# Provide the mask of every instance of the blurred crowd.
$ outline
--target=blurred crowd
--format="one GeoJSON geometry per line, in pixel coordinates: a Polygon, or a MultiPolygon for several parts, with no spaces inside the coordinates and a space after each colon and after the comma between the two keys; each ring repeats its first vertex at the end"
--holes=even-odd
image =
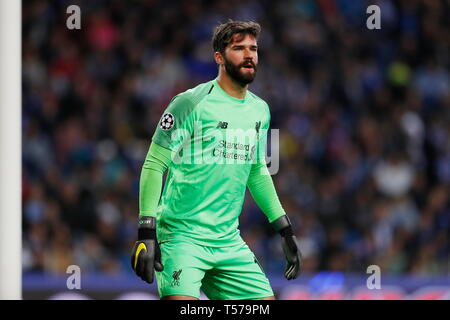
{"type": "MultiPolygon", "coordinates": [[[[450,274],[450,19],[450,3],[446,1],[402,0],[356,1],[352,0],[214,1],[191,0],[178,2],[155,0],[63,1],[27,0],[23,6],[23,271],[29,272],[65,273],[68,265],[77,264],[85,272],[119,273],[132,271],[129,265],[130,250],[137,236],[139,181],[140,171],[158,120],[172,97],[180,92],[217,76],[217,68],[213,60],[211,40],[213,27],[230,19],[258,21],[262,27],[259,48],[260,63],[257,76],[250,89],[269,103],[272,114],[271,129],[279,129],[280,163],[278,173],[272,176],[282,203],[294,226],[304,258],[304,273],[323,271],[365,272],[369,265],[378,264],[383,272],[393,274],[438,275],[450,274]],[[66,7],[75,3],[81,7],[81,30],[68,30],[66,7]],[[368,30],[366,7],[373,3],[381,8],[381,29],[368,30]]],[[[240,220],[240,232],[269,274],[281,274],[285,264],[279,240],[248,192],[240,220]]]]}

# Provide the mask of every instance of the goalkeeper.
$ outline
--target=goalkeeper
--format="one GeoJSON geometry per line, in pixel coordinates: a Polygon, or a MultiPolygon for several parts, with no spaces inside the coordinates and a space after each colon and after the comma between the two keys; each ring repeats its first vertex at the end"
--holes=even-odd
{"type": "Polygon", "coordinates": [[[285,277],[289,280],[297,278],[301,267],[301,255],[289,220],[280,203],[264,159],[270,118],[270,112],[267,103],[246,89],[256,75],[258,63],[257,42],[261,27],[256,22],[230,21],[215,28],[213,39],[214,58],[219,68],[218,77],[175,96],[163,114],[156,129],[142,169],[140,182],[138,240],[133,249],[130,263],[137,275],[150,284],[156,278],[161,299],[199,299],[201,289],[209,299],[275,299],[270,283],[255,256],[241,237],[237,226],[247,186],[255,201],[281,236],[283,249],[286,259],[285,277]],[[162,194],[163,176],[168,168],[167,176],[162,194]]]}

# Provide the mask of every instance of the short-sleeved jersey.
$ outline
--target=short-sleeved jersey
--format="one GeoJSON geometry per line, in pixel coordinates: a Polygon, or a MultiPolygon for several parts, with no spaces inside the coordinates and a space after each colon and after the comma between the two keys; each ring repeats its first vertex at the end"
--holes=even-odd
{"type": "Polygon", "coordinates": [[[252,164],[264,161],[268,128],[270,120],[270,112],[267,103],[248,90],[244,99],[238,99],[229,95],[223,90],[216,80],[201,84],[174,97],[162,115],[152,139],[156,143],[172,151],[172,160],[157,211],[158,231],[158,240],[162,242],[174,238],[187,238],[196,243],[211,246],[223,246],[234,245],[242,241],[238,228],[238,221],[245,195],[246,186],[252,164]]]}

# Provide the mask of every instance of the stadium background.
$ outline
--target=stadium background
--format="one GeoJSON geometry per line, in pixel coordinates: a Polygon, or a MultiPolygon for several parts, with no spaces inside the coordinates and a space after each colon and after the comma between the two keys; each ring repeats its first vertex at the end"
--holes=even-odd
{"type": "Polygon", "coordinates": [[[215,1],[64,1],[26,0],[23,5],[23,298],[48,298],[56,292],[84,294],[96,298],[115,298],[121,293],[136,291],[155,294],[155,285],[147,286],[133,274],[129,264],[129,254],[137,232],[139,174],[154,130],[163,110],[174,95],[216,76],[217,69],[212,59],[211,37],[213,26],[231,19],[256,20],[263,26],[259,46],[260,61],[258,75],[249,89],[270,103],[272,115],[271,129],[280,129],[280,169],[273,177],[281,202],[293,222],[304,258],[303,276],[292,282],[283,281],[284,260],[278,239],[251,198],[246,198],[241,219],[241,234],[259,258],[278,295],[283,298],[313,298],[324,291],[338,293],[324,298],[358,298],[350,294],[355,286],[365,288],[368,265],[378,265],[382,272],[382,285],[392,284],[395,292],[403,291],[403,297],[431,285],[443,292],[439,297],[449,297],[450,251],[450,93],[450,54],[449,1],[402,0],[358,1],[353,0],[215,1]],[[78,265],[82,272],[82,289],[69,292],[66,287],[68,265],[78,265]],[[75,3],[81,7],[81,30],[68,30],[66,7],[75,3]],[[366,7],[376,3],[381,9],[381,30],[368,30],[366,7]]]}

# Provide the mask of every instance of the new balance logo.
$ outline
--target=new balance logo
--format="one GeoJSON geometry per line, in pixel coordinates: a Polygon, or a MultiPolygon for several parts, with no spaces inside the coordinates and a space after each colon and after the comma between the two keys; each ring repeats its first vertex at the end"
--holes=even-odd
{"type": "Polygon", "coordinates": [[[219,122],[216,128],[226,129],[228,125],[228,122],[219,121],[219,122]]]}

